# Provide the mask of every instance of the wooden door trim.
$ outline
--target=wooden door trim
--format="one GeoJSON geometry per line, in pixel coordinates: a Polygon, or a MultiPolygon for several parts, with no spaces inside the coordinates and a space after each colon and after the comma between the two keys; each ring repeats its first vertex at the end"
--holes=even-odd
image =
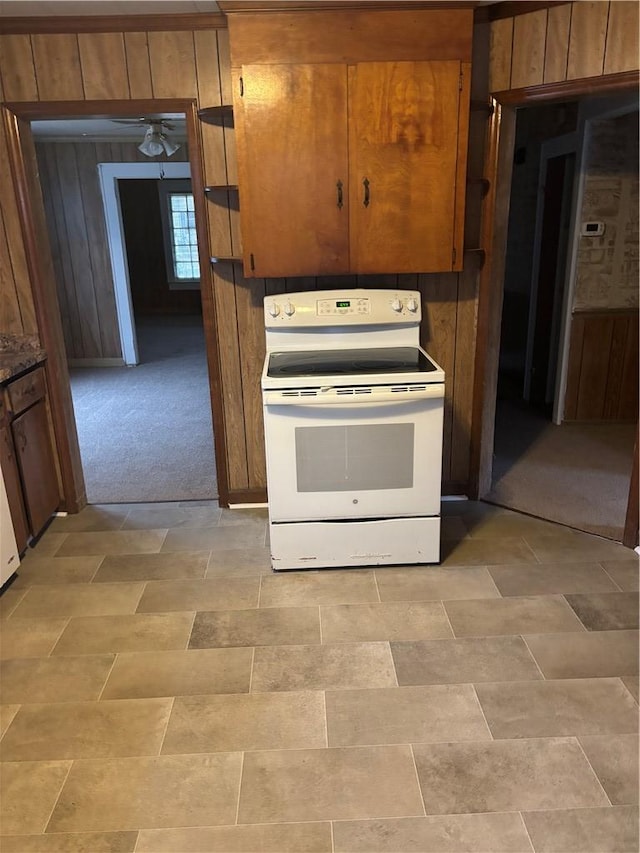
{"type": "Polygon", "coordinates": [[[622,543],[627,547],[634,548],[639,544],[640,508],[640,500],[639,491],[640,487],[639,470],[639,456],[640,452],[639,439],[639,432],[637,426],[635,444],[633,454],[632,468],[628,500],[622,543]]]}
{"type": "Polygon", "coordinates": [[[177,13],[163,15],[61,16],[8,16],[0,19],[0,34],[56,34],[141,32],[158,31],[190,31],[227,28],[227,20],[224,14],[191,13],[177,13]]]}
{"type": "Polygon", "coordinates": [[[494,437],[497,373],[510,190],[516,107],[563,100],[586,95],[622,93],[638,88],[639,72],[633,71],[593,78],[556,83],[497,93],[490,98],[492,112],[489,123],[485,153],[484,176],[490,183],[484,206],[481,230],[481,243],[486,253],[478,284],[478,314],[471,431],[469,493],[472,498],[481,499],[490,488],[494,437]]]}
{"type": "Polygon", "coordinates": [[[49,243],[38,240],[37,217],[44,217],[41,200],[33,196],[30,186],[39,181],[38,175],[30,173],[24,146],[33,144],[30,123],[35,118],[57,119],[75,116],[109,117],[115,115],[135,116],[149,112],[185,112],[201,271],[201,294],[209,379],[219,502],[227,507],[229,490],[226,457],[226,438],[222,402],[220,361],[217,337],[216,309],[213,294],[213,278],[209,261],[207,217],[197,103],[192,99],[159,99],[137,101],[23,102],[3,104],[2,112],[7,138],[10,163],[40,339],[48,355],[50,404],[60,465],[64,505],[68,512],[78,512],[87,502],[72,404],[60,314],[52,269],[53,265],[49,243]]]}

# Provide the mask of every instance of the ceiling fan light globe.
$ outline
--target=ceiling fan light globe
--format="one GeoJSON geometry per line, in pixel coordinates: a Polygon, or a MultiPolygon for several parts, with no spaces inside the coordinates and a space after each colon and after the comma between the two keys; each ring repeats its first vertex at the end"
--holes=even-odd
{"type": "Polygon", "coordinates": [[[150,137],[145,139],[138,147],[139,151],[147,156],[152,157],[160,155],[164,152],[163,144],[155,138],[150,137]]]}

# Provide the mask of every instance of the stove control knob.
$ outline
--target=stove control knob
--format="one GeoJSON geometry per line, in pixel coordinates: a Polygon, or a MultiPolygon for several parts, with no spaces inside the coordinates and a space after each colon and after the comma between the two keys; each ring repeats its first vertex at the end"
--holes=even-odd
{"type": "Polygon", "coordinates": [[[267,306],[267,310],[270,316],[275,318],[279,315],[280,309],[277,303],[271,303],[267,306]]]}
{"type": "Polygon", "coordinates": [[[418,301],[414,298],[409,298],[406,306],[409,311],[413,313],[415,313],[418,309],[418,301]]]}
{"type": "Polygon", "coordinates": [[[394,312],[401,312],[403,307],[402,301],[400,299],[396,298],[391,302],[391,306],[394,312]]]}
{"type": "Polygon", "coordinates": [[[284,313],[288,316],[292,316],[295,312],[295,307],[289,300],[284,306],[284,313]]]}

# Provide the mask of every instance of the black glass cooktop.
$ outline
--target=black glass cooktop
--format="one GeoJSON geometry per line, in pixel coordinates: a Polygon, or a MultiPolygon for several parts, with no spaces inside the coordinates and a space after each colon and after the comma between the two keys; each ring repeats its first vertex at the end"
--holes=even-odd
{"type": "Polygon", "coordinates": [[[278,352],[270,354],[267,372],[268,377],[304,377],[338,375],[390,374],[413,372],[426,373],[434,371],[437,367],[416,347],[381,347],[375,348],[335,350],[278,352]]]}

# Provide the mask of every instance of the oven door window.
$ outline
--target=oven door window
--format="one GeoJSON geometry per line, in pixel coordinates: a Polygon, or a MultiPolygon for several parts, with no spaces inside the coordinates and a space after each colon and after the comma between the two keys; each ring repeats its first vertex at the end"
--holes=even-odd
{"type": "Polygon", "coordinates": [[[414,423],[384,424],[295,427],[297,492],[330,492],[404,489],[413,487],[414,453],[414,423]]]}

